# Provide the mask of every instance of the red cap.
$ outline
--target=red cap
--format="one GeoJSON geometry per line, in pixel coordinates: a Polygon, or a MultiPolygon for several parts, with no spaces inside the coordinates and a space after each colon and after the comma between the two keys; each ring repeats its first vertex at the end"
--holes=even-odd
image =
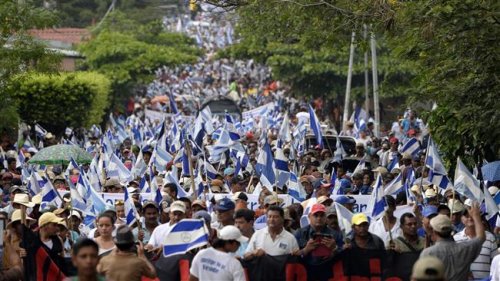
{"type": "Polygon", "coordinates": [[[312,206],[310,214],[312,214],[312,215],[316,213],[321,212],[326,213],[326,207],[322,204],[317,203],[312,206]]]}
{"type": "Polygon", "coordinates": [[[398,143],[398,139],[395,137],[391,137],[389,140],[390,143],[398,143]]]}
{"type": "Polygon", "coordinates": [[[254,134],[250,131],[246,133],[246,137],[248,140],[252,140],[254,136],[254,134]]]}
{"type": "Polygon", "coordinates": [[[416,131],[414,129],[410,129],[409,131],[408,129],[407,135],[411,137],[416,135],[416,131]]]}

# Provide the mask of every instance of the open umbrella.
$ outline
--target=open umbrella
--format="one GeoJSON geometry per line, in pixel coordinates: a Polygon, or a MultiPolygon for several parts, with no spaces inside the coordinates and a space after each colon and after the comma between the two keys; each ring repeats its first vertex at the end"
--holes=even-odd
{"type": "Polygon", "coordinates": [[[92,162],[92,156],[88,153],[76,145],[60,144],[47,147],[42,149],[31,158],[28,162],[30,164],[42,164],[46,165],[63,164],[69,164],[71,157],[79,164],[84,164],[92,162]]]}
{"type": "Polygon", "coordinates": [[[496,181],[500,181],[500,160],[498,161],[491,162],[483,166],[482,166],[481,170],[483,175],[483,179],[489,181],[493,182],[496,181]]]}

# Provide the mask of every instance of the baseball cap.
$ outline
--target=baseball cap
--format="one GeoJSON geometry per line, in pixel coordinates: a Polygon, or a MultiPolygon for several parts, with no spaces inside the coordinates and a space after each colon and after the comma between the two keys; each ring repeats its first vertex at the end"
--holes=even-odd
{"type": "Polygon", "coordinates": [[[179,211],[183,213],[187,212],[186,211],[186,208],[184,202],[179,200],[175,201],[170,205],[170,212],[179,211]]]}
{"type": "Polygon", "coordinates": [[[321,212],[326,213],[326,208],[323,204],[317,203],[312,206],[310,214],[313,215],[316,213],[321,212]]]}
{"type": "Polygon", "coordinates": [[[199,206],[203,208],[204,209],[206,209],[207,208],[206,203],[202,200],[198,199],[194,201],[193,200],[192,206],[198,205],[199,206]]]}
{"type": "Polygon", "coordinates": [[[38,224],[40,228],[41,227],[49,223],[54,223],[59,224],[65,219],[57,217],[54,213],[50,212],[44,212],[46,213],[42,214],[38,220],[38,224]]]}
{"type": "Polygon", "coordinates": [[[78,211],[74,210],[72,210],[70,215],[71,216],[69,217],[74,216],[81,220],[82,219],[81,215],[78,211]]]}
{"type": "Polygon", "coordinates": [[[352,225],[359,225],[363,223],[367,223],[369,222],[367,216],[363,213],[358,213],[353,215],[351,221],[352,225]]]}
{"type": "Polygon", "coordinates": [[[248,196],[243,192],[237,192],[233,195],[232,199],[235,201],[239,199],[246,201],[248,201],[248,196]]]}
{"type": "Polygon", "coordinates": [[[356,203],[356,200],[350,196],[347,196],[343,195],[336,198],[335,201],[336,202],[340,204],[352,204],[356,203]]]}
{"type": "Polygon", "coordinates": [[[452,231],[452,224],[451,219],[446,215],[440,214],[430,220],[430,224],[434,231],[441,233],[448,233],[452,231]]]}
{"type": "Polygon", "coordinates": [[[494,195],[499,191],[499,188],[495,186],[491,186],[488,188],[488,192],[491,193],[489,194],[493,196],[494,195]]]}
{"type": "Polygon", "coordinates": [[[318,196],[317,203],[322,204],[329,204],[333,203],[333,199],[329,198],[331,197],[325,196],[324,195],[319,197],[318,196]]]}
{"type": "Polygon", "coordinates": [[[241,243],[247,242],[248,238],[242,235],[239,229],[233,225],[229,225],[224,227],[219,231],[218,236],[221,240],[235,240],[241,243]]]}
{"type": "Polygon", "coordinates": [[[336,210],[335,206],[331,206],[327,208],[326,211],[326,216],[328,217],[332,215],[336,215],[336,210]]]}
{"type": "Polygon", "coordinates": [[[280,204],[283,203],[283,199],[279,198],[278,196],[274,194],[275,195],[269,195],[264,198],[264,205],[276,204],[280,204]]]}
{"type": "Polygon", "coordinates": [[[9,188],[9,193],[19,192],[26,193],[27,193],[26,189],[22,188],[23,187],[16,185],[14,185],[9,188]]]}
{"type": "Polygon", "coordinates": [[[203,219],[207,225],[211,223],[211,218],[210,214],[207,211],[201,210],[193,214],[193,218],[196,219],[203,219]]]}
{"type": "Polygon", "coordinates": [[[422,213],[423,216],[429,218],[429,216],[436,215],[438,214],[438,211],[436,206],[430,205],[428,205],[424,207],[422,213]]]}
{"type": "Polygon", "coordinates": [[[411,278],[419,280],[444,280],[445,276],[445,269],[444,265],[442,261],[436,257],[432,256],[426,256],[417,260],[414,265],[411,278]]]}
{"type": "Polygon", "coordinates": [[[121,225],[117,228],[116,233],[116,235],[114,239],[115,244],[120,245],[132,244],[136,241],[135,240],[134,236],[130,228],[126,225],[121,225]]]}
{"type": "Polygon", "coordinates": [[[158,205],[155,201],[147,200],[146,201],[145,200],[142,208],[143,210],[148,206],[152,206],[158,210],[159,210],[159,206],[158,205]]]}
{"type": "Polygon", "coordinates": [[[386,168],[382,166],[378,166],[378,167],[372,170],[372,172],[377,172],[381,174],[387,174],[388,172],[387,168],[386,168]]]}
{"type": "Polygon", "coordinates": [[[234,210],[235,208],[235,203],[230,199],[226,197],[221,199],[217,202],[217,203],[214,209],[217,211],[225,211],[234,210]]]}
{"type": "MultiPolygon", "coordinates": [[[[6,227],[8,228],[11,224],[17,221],[21,221],[21,216],[22,214],[20,209],[15,209],[17,210],[14,210],[11,216],[11,220],[7,225],[6,227]]],[[[33,219],[28,216],[26,216],[26,218],[27,222],[31,222],[35,220],[33,219]]]]}

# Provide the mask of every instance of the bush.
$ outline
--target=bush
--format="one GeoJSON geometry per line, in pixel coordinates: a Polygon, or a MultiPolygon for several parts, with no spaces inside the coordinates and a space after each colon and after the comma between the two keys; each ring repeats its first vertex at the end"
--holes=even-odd
{"type": "Polygon", "coordinates": [[[64,73],[49,75],[50,74],[29,73],[16,77],[10,88],[13,97],[16,101],[18,105],[18,111],[21,119],[29,124],[39,123],[43,127],[56,134],[61,134],[66,127],[88,127],[94,124],[100,123],[108,105],[108,98],[111,88],[111,82],[106,76],[93,72],[74,72],[72,73],[64,73]]]}

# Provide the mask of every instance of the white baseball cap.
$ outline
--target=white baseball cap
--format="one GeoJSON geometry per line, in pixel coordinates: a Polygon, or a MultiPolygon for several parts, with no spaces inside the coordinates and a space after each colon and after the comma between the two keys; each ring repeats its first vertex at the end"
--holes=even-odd
{"type": "Polygon", "coordinates": [[[220,239],[225,240],[235,240],[241,243],[247,242],[248,238],[244,236],[243,236],[238,228],[232,225],[229,225],[224,227],[219,231],[218,236],[220,239]]]}

